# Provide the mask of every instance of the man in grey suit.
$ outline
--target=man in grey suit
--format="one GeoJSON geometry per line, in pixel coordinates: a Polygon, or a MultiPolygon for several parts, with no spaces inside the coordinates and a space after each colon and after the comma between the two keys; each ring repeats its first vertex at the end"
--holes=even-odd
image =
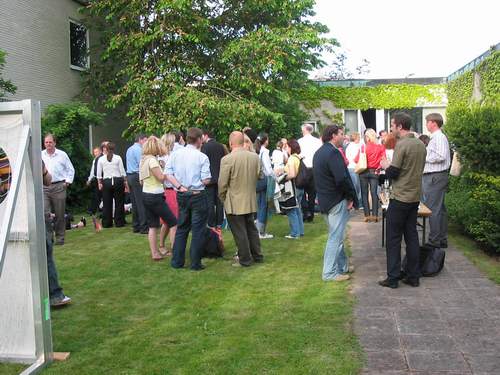
{"type": "Polygon", "coordinates": [[[218,184],[219,196],[224,206],[228,222],[238,249],[238,261],[232,264],[236,267],[246,267],[251,265],[252,261],[258,263],[263,262],[263,256],[261,252],[259,234],[254,222],[254,214],[257,210],[256,193],[256,186],[260,171],[260,163],[258,154],[244,150],[244,136],[242,132],[236,131],[231,133],[229,140],[231,153],[222,158],[218,184]]]}

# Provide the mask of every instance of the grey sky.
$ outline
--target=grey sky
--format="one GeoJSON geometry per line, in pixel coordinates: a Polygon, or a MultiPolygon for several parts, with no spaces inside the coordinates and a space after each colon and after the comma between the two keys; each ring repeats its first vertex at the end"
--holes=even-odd
{"type": "Polygon", "coordinates": [[[349,57],[349,64],[354,72],[354,67],[360,63],[362,58],[368,58],[371,72],[365,77],[374,78],[397,78],[411,75],[415,77],[429,77],[446,76],[487,50],[490,46],[500,42],[500,3],[496,0],[421,0],[417,1],[399,0],[316,0],[316,15],[314,19],[327,25],[330,30],[330,35],[338,40],[349,57]]]}

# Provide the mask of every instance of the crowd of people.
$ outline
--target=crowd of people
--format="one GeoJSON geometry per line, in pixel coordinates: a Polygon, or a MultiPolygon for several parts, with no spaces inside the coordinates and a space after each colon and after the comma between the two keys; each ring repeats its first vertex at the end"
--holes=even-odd
{"type": "MultiPolygon", "coordinates": [[[[280,139],[271,152],[267,133],[257,133],[250,128],[232,132],[229,137],[229,148],[217,141],[210,131],[191,128],[185,133],[180,131],[164,134],[161,138],[139,134],[126,153],[126,165],[116,152],[113,142],[104,142],[93,151],[94,156],[87,182],[93,193],[89,210],[94,216],[102,206],[102,228],[125,226],[125,202],[128,195],[132,208],[132,231],[147,235],[152,259],[158,262],[170,256],[172,268],[183,268],[188,237],[191,232],[190,257],[190,270],[204,270],[202,259],[210,230],[219,234],[226,222],[233,235],[237,249],[233,267],[247,267],[263,261],[260,241],[275,237],[266,229],[271,210],[287,216],[289,224],[287,239],[296,240],[306,235],[304,222],[313,222],[316,211],[323,213],[328,225],[328,239],[324,251],[323,280],[345,281],[353,270],[345,253],[343,241],[350,210],[362,208],[366,223],[379,222],[381,184],[390,190],[390,202],[387,208],[387,277],[380,285],[395,288],[401,278],[401,242],[404,235],[408,262],[403,281],[412,286],[419,285],[417,218],[418,203],[423,202],[431,209],[429,246],[447,247],[446,209],[444,202],[450,164],[450,152],[447,139],[441,130],[443,119],[438,113],[426,116],[429,139],[416,136],[411,130],[412,118],[403,112],[392,116],[390,133],[367,129],[362,136],[354,132],[345,136],[343,127],[336,125],[327,126],[319,139],[314,134],[314,128],[310,123],[302,126],[302,137],[298,139],[280,139]]],[[[44,188],[46,212],[51,214],[57,245],[64,245],[64,220],[66,190],[74,177],[74,169],[66,153],[56,148],[56,139],[51,133],[44,137],[45,149],[41,155],[51,180],[44,188]]],[[[58,300],[66,298],[61,290],[58,300]]]]}

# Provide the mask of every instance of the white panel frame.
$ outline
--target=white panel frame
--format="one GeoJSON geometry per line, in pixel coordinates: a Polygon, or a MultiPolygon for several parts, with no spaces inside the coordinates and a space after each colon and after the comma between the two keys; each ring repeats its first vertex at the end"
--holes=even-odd
{"type": "MultiPolygon", "coordinates": [[[[0,113],[7,114],[22,114],[23,126],[22,134],[25,136],[20,145],[20,152],[16,161],[17,168],[13,170],[11,188],[7,197],[7,207],[2,227],[0,233],[0,277],[1,277],[11,225],[13,220],[18,192],[23,169],[25,168],[28,216],[28,230],[33,312],[34,335],[35,341],[35,360],[22,374],[37,374],[52,361],[53,357],[47,265],[45,226],[43,203],[41,148],[40,102],[29,100],[24,101],[0,103],[0,113]]],[[[25,362],[26,358],[3,358],[15,362],[25,362]]],[[[3,304],[2,308],[9,308],[9,304],[3,304]]]]}

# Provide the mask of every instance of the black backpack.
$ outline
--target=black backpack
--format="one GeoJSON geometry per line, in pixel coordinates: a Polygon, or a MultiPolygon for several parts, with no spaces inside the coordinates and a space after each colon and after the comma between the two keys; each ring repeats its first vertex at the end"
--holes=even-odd
{"type": "MultiPolygon", "coordinates": [[[[420,247],[420,258],[419,256],[420,264],[420,269],[422,276],[426,277],[430,277],[435,276],[441,272],[444,266],[445,258],[445,252],[443,249],[425,245],[420,247]]],[[[404,272],[406,269],[407,261],[406,257],[403,259],[402,266],[404,272]]]]}
{"type": "Polygon", "coordinates": [[[299,158],[299,167],[297,175],[295,179],[295,186],[300,189],[303,189],[309,186],[311,182],[313,177],[312,174],[312,170],[306,167],[304,163],[302,158],[299,158]]]}

